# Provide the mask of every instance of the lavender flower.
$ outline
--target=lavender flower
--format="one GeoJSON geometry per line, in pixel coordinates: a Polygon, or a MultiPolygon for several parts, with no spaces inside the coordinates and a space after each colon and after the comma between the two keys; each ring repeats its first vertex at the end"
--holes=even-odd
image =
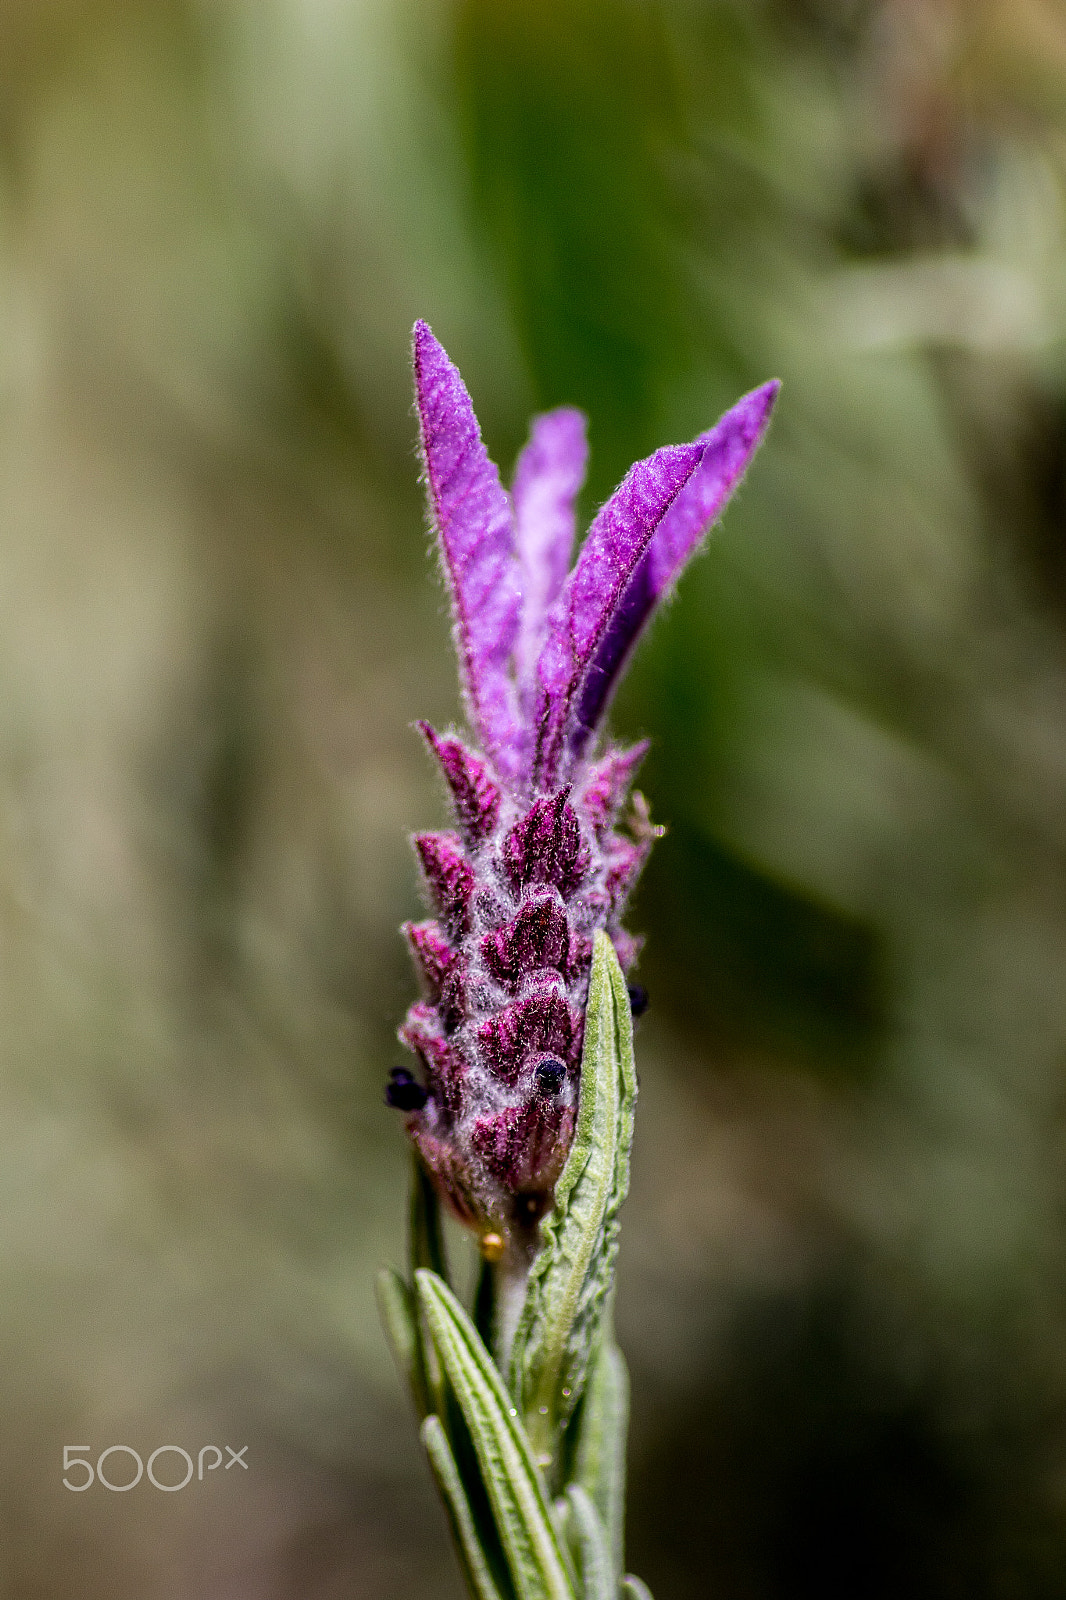
{"type": "Polygon", "coordinates": [[[450,593],[465,708],[479,748],[419,723],[448,787],[456,828],[414,838],[435,918],[404,926],[425,994],[409,1011],[400,1036],[420,1061],[422,1083],[408,1069],[395,1069],[386,1099],[407,1114],[407,1129],[436,1187],[455,1215],[479,1232],[485,1254],[529,1254],[572,1141],[593,933],[605,928],[626,972],[638,956],[639,942],[621,927],[621,915],[656,833],[641,795],[626,796],[647,745],[595,747],[608,704],[638,636],[740,480],[765,432],[778,387],[773,381],[752,392],[692,444],[666,447],[634,466],[594,520],[572,570],[576,500],[587,466],[584,418],[566,407],[536,418],[508,495],[486,453],[471,402],[457,371],[426,324],[414,329],[414,370],[429,506],[450,593]]]}

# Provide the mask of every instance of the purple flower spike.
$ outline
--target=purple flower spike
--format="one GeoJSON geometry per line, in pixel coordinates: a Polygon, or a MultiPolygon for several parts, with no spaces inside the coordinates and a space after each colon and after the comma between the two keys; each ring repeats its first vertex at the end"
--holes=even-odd
{"type": "Polygon", "coordinates": [[[629,790],[646,745],[594,750],[610,698],[640,633],[736,487],[766,431],[778,384],[756,389],[692,444],[668,447],[635,465],[593,522],[573,570],[574,507],[587,464],[583,417],[566,407],[536,418],[508,497],[486,452],[470,401],[458,373],[424,323],[414,333],[415,380],[429,503],[452,603],[464,701],[481,750],[418,724],[444,775],[457,831],[421,834],[415,838],[435,919],[404,926],[424,990],[399,1034],[420,1061],[420,1082],[406,1069],[395,1069],[387,1102],[402,1111],[419,1156],[454,1215],[484,1236],[501,1234],[513,1258],[529,1256],[573,1138],[593,934],[605,928],[625,971],[634,963],[640,943],[621,926],[625,905],[656,834],[641,796],[629,790]]]}

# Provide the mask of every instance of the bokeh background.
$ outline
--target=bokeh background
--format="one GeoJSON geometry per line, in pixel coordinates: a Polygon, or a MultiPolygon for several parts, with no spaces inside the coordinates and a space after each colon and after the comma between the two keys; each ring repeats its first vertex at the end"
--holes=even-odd
{"type": "Polygon", "coordinates": [[[1066,1596],[1066,5],[1038,0],[0,0],[0,1596],[24,1600],[384,1600],[459,1596],[445,1532],[372,1305],[373,1269],[402,1257],[406,1151],[380,1092],[413,984],[396,924],[420,905],[407,833],[440,821],[443,803],[410,721],[458,714],[453,662],[417,484],[406,341],[424,315],[464,370],[492,452],[508,472],[532,411],[568,400],[591,416],[590,513],[634,458],[703,429],[743,390],[775,373],[785,384],[772,434],[724,524],[641,652],[613,719],[620,733],[655,737],[642,782],[667,832],[630,918],[648,934],[635,1185],[625,1216],[618,1321],[634,1379],[629,1560],[662,1599],[1036,1600],[1066,1596]],[[62,1446],[249,1445],[248,1464],[176,1494],[64,1490],[62,1446]]]}

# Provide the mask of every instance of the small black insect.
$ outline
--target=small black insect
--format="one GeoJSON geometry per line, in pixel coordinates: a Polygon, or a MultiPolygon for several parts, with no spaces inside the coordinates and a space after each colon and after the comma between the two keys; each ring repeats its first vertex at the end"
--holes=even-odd
{"type": "Polygon", "coordinates": [[[566,1069],[564,1063],[555,1057],[547,1056],[539,1062],[535,1070],[535,1077],[537,1092],[546,1099],[555,1098],[561,1089],[566,1075],[566,1069]]]}
{"type": "Polygon", "coordinates": [[[390,1072],[390,1078],[385,1088],[385,1102],[388,1106],[406,1112],[419,1110],[425,1105],[428,1098],[427,1091],[415,1078],[409,1069],[402,1067],[393,1067],[390,1072]]]}
{"type": "Polygon", "coordinates": [[[649,1004],[649,997],[647,989],[642,985],[634,983],[627,985],[632,1017],[636,1018],[641,1016],[647,1011],[649,1004]]]}

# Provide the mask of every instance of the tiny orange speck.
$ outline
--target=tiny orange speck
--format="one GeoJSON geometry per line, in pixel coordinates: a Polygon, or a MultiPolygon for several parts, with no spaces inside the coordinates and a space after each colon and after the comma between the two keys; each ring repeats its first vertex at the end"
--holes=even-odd
{"type": "Polygon", "coordinates": [[[495,1232],[488,1232],[481,1235],[480,1240],[480,1251],[484,1259],[490,1263],[494,1263],[500,1260],[504,1254],[505,1246],[504,1240],[500,1234],[495,1232]]]}

